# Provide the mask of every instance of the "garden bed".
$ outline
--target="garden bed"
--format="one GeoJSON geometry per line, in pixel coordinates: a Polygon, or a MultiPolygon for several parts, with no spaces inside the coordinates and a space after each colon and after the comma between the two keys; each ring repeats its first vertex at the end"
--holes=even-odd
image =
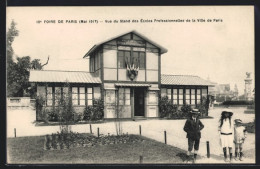
{"type": "MultiPolygon", "coordinates": [[[[87,147],[77,147],[77,146],[66,149],[56,150],[58,149],[50,150],[43,150],[44,140],[45,140],[44,136],[23,137],[13,138],[8,138],[7,140],[8,154],[7,152],[8,163],[17,164],[46,164],[50,163],[61,164],[70,164],[75,163],[79,164],[104,163],[139,163],[140,157],[141,155],[143,158],[143,163],[183,163],[183,158],[179,155],[183,155],[187,152],[178,148],[164,144],[148,138],[136,135],[132,135],[128,136],[139,140],[146,140],[144,141],[130,142],[115,144],[99,145],[87,147]]],[[[90,136],[89,134],[83,134],[84,138],[90,136]]]]}

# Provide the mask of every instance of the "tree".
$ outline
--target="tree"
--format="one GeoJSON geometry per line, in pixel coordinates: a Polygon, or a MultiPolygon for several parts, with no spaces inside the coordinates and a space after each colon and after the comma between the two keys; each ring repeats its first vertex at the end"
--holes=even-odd
{"type": "Polygon", "coordinates": [[[13,44],[15,37],[19,36],[19,32],[16,28],[17,24],[13,21],[12,20],[10,28],[8,29],[6,42],[7,46],[7,96],[10,97],[15,97],[32,96],[34,92],[35,87],[30,87],[29,78],[29,73],[30,69],[35,69],[42,70],[44,66],[48,64],[49,58],[45,64],[41,64],[39,59],[34,59],[31,63],[31,59],[30,56],[18,57],[17,56],[15,62],[14,59],[14,51],[12,47],[12,42],[13,44]]]}

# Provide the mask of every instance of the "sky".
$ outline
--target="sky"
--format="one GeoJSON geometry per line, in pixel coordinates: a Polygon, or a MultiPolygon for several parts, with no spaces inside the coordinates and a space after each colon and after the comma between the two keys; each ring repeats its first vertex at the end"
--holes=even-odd
{"type": "Polygon", "coordinates": [[[196,75],[220,84],[230,84],[232,90],[237,83],[240,96],[244,91],[244,80],[246,77],[246,72],[252,72],[253,84],[254,89],[254,68],[255,64],[254,47],[254,6],[169,6],[129,7],[7,7],[7,21],[6,26],[9,27],[12,20],[16,21],[19,32],[19,36],[14,39],[13,47],[16,57],[29,56],[33,59],[40,59],[43,64],[50,55],[49,63],[43,68],[46,70],[59,70],[88,71],[88,59],[83,59],[83,57],[93,45],[121,34],[135,30],[155,42],[168,49],[167,53],[163,54],[161,58],[162,74],[185,75],[196,75]],[[185,22],[154,22],[161,19],[182,20],[185,22]],[[138,23],[120,23],[120,19],[127,20],[138,20],[138,23]],[[88,21],[87,23],[79,23],[79,20],[88,21]],[[77,23],[68,22],[68,20],[76,20],[77,23]],[[98,22],[90,23],[89,20],[97,20],[98,22]],[[45,22],[55,19],[55,23],[45,22]],[[204,22],[198,22],[198,18],[206,21],[204,22]],[[139,22],[142,20],[153,21],[151,22],[139,22]],[[57,23],[60,19],[64,23],[57,23]],[[113,20],[118,20],[118,23],[114,23],[113,20]],[[112,21],[112,23],[106,23],[106,21],[112,21]],[[41,20],[41,24],[36,22],[41,20]]]}

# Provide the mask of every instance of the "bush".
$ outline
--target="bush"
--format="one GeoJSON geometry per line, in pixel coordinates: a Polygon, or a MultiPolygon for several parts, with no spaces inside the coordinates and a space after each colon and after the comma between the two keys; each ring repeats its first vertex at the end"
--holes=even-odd
{"type": "Polygon", "coordinates": [[[83,113],[83,120],[89,121],[93,121],[102,120],[104,116],[104,105],[103,100],[99,99],[98,100],[94,100],[93,102],[93,106],[86,106],[83,113]]]}
{"type": "Polygon", "coordinates": [[[162,97],[159,101],[159,105],[160,117],[162,118],[167,117],[171,118],[176,116],[177,112],[177,107],[178,109],[177,105],[175,105],[169,100],[168,99],[167,95],[166,97],[162,97]]]}
{"type": "Polygon", "coordinates": [[[183,105],[181,108],[182,114],[183,112],[182,117],[189,117],[190,113],[190,112],[192,109],[190,105],[183,105]]]}
{"type": "Polygon", "coordinates": [[[246,101],[241,100],[237,101],[225,101],[224,100],[223,105],[253,105],[254,102],[252,101],[246,101]]]}
{"type": "Polygon", "coordinates": [[[47,109],[45,113],[49,114],[48,115],[48,121],[50,121],[57,122],[58,120],[58,114],[54,111],[49,111],[47,109]]]}

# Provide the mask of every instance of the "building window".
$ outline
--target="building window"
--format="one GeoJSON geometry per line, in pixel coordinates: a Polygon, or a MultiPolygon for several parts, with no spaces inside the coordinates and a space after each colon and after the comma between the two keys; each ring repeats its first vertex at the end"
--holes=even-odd
{"type": "Polygon", "coordinates": [[[55,87],[55,99],[54,97],[55,101],[55,106],[59,105],[59,103],[61,99],[62,95],[61,94],[61,87],[55,87]]]}
{"type": "Polygon", "coordinates": [[[185,102],[186,104],[190,104],[190,89],[186,89],[185,92],[185,102]]]}
{"type": "Polygon", "coordinates": [[[87,90],[87,105],[89,106],[93,105],[93,91],[92,87],[88,87],[87,90]]]}
{"type": "Polygon", "coordinates": [[[177,90],[179,89],[173,89],[173,104],[178,104],[178,91],[177,90]]]}
{"type": "Polygon", "coordinates": [[[195,89],[191,89],[191,105],[195,105],[196,104],[195,99],[196,101],[195,96],[195,89]]]}
{"type": "Polygon", "coordinates": [[[126,68],[126,62],[131,63],[130,52],[131,51],[118,51],[118,68],[126,68]]]}
{"type": "Polygon", "coordinates": [[[72,87],[72,101],[73,105],[78,105],[79,104],[78,101],[79,96],[78,91],[78,87],[72,87]]]}
{"type": "Polygon", "coordinates": [[[171,89],[167,89],[167,95],[169,101],[170,99],[171,101],[172,97],[171,89]]]}
{"type": "Polygon", "coordinates": [[[207,89],[202,89],[202,99],[207,99],[207,89]]]}
{"type": "Polygon", "coordinates": [[[115,104],[115,90],[106,90],[106,98],[105,96],[106,99],[105,100],[106,104],[115,104]]]}
{"type": "Polygon", "coordinates": [[[201,89],[197,89],[197,104],[200,104],[201,102],[201,89]]]}
{"type": "Polygon", "coordinates": [[[79,87],[79,105],[85,105],[85,87],[79,87]]]}
{"type": "Polygon", "coordinates": [[[119,105],[130,105],[130,88],[119,88],[118,92],[119,96],[119,105]]]}
{"type": "Polygon", "coordinates": [[[167,92],[166,94],[167,90],[166,88],[161,88],[161,97],[166,97],[167,96],[167,92]]]}
{"type": "Polygon", "coordinates": [[[47,106],[49,106],[53,105],[53,94],[52,87],[47,87],[47,106]]]}
{"type": "Polygon", "coordinates": [[[179,105],[183,105],[183,89],[179,89],[178,97],[179,95],[178,100],[179,105]]]}
{"type": "Polygon", "coordinates": [[[145,53],[143,52],[137,52],[135,51],[133,52],[132,63],[138,66],[140,70],[141,69],[145,69],[145,53]]]}

